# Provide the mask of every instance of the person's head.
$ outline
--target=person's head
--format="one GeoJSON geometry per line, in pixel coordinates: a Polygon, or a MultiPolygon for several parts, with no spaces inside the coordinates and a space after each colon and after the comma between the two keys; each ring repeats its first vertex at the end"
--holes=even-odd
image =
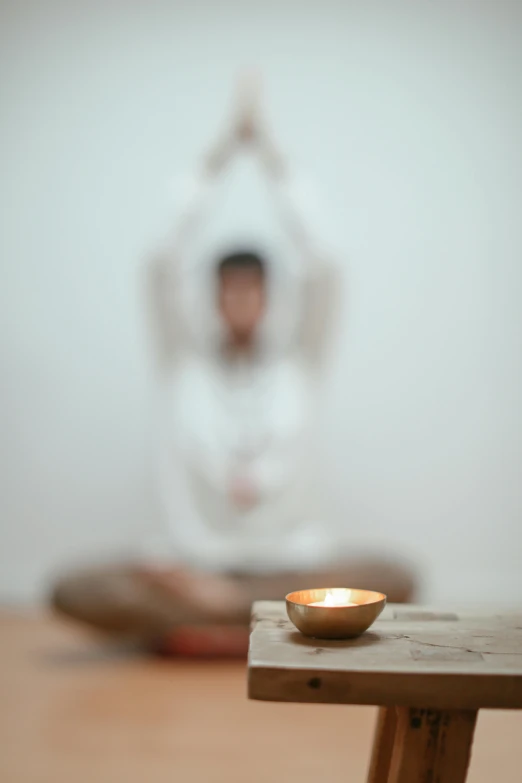
{"type": "Polygon", "coordinates": [[[220,259],[217,266],[218,284],[218,303],[221,316],[228,330],[231,341],[238,344],[248,345],[254,339],[256,330],[263,316],[266,304],[266,265],[263,259],[253,251],[246,250],[229,254],[220,259]]]}

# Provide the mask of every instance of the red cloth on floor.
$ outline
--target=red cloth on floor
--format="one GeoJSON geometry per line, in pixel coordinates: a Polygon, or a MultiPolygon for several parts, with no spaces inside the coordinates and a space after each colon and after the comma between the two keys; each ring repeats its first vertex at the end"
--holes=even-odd
{"type": "Polygon", "coordinates": [[[164,656],[203,658],[245,658],[248,651],[249,632],[248,628],[236,626],[202,626],[200,627],[179,627],[161,641],[158,652],[164,656]]]}

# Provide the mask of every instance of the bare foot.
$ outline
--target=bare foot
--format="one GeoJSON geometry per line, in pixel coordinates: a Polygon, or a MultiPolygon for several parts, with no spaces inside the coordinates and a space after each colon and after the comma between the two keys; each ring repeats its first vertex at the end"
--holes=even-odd
{"type": "Polygon", "coordinates": [[[181,627],[166,635],[159,647],[158,652],[163,655],[202,658],[245,658],[248,650],[249,629],[245,626],[232,626],[221,626],[181,627]]]}

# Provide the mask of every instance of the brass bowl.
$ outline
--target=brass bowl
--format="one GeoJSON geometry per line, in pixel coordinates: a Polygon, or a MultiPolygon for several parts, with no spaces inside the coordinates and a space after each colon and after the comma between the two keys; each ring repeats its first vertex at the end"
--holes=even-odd
{"type": "Polygon", "coordinates": [[[356,637],[366,631],[382,612],[386,603],[386,596],[382,593],[366,590],[347,588],[319,588],[292,592],[286,596],[286,605],[288,617],[298,630],[306,636],[325,639],[344,639],[356,637]],[[327,595],[340,602],[353,602],[357,606],[309,606],[314,602],[323,601],[327,595]]]}

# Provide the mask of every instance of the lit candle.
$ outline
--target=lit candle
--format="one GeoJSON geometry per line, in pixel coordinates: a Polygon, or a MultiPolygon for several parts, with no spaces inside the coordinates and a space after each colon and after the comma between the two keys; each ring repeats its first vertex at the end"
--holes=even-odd
{"type": "Polygon", "coordinates": [[[312,602],[307,605],[317,607],[353,607],[358,606],[358,604],[350,601],[350,590],[344,590],[342,591],[333,591],[326,593],[325,598],[321,601],[312,602]]]}

